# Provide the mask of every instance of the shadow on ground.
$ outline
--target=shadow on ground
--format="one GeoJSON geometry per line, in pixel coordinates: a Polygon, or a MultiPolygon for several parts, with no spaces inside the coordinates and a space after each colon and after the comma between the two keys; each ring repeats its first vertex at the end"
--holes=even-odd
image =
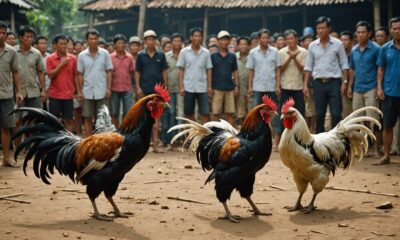
{"type": "Polygon", "coordinates": [[[60,221],[53,223],[31,224],[16,224],[17,227],[21,227],[31,229],[54,230],[67,230],[99,237],[103,237],[105,236],[123,238],[143,240],[148,240],[149,238],[138,234],[134,229],[121,223],[115,221],[111,222],[100,221],[93,219],[83,219],[81,220],[68,220],[60,221]]]}
{"type": "Polygon", "coordinates": [[[343,209],[333,208],[331,209],[319,209],[309,214],[305,214],[302,212],[297,212],[289,217],[290,221],[296,224],[303,225],[321,225],[329,223],[343,221],[347,220],[362,219],[375,217],[380,218],[390,218],[389,216],[385,216],[378,212],[360,212],[354,211],[350,209],[343,209]]]}
{"type": "Polygon", "coordinates": [[[218,219],[218,217],[213,218],[209,218],[201,215],[195,214],[194,216],[202,221],[209,222],[211,227],[218,230],[225,232],[232,235],[245,237],[252,238],[260,236],[273,229],[272,225],[263,220],[269,218],[269,216],[264,216],[260,217],[254,216],[246,216],[241,218],[239,223],[233,223],[225,219],[218,219]]]}

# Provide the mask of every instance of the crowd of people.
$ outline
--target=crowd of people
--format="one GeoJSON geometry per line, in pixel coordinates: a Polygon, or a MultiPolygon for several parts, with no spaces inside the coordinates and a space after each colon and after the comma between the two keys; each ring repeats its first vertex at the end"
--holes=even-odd
{"type": "MultiPolygon", "coordinates": [[[[381,157],[379,164],[390,163],[390,154],[399,153],[399,131],[392,133],[400,114],[400,17],[391,18],[387,27],[381,27],[374,31],[367,21],[359,21],[354,27],[354,31],[333,32],[330,18],[322,16],[317,19],[314,28],[306,27],[301,36],[293,29],[273,34],[267,29],[262,29],[247,36],[238,36],[222,29],[217,35],[208,35],[203,43],[203,32],[201,28],[192,28],[186,41],[181,33],[158,36],[154,30],[146,30],[142,37],[134,36],[129,38],[119,33],[106,42],[94,28],[87,31],[84,41],[74,40],[63,34],[58,34],[52,38],[51,44],[46,36],[38,36],[32,27],[22,26],[17,33],[10,32],[6,24],[0,20],[0,123],[4,165],[17,167],[10,157],[10,133],[18,129],[22,116],[8,115],[14,108],[24,106],[45,109],[64,122],[66,129],[79,135],[88,136],[92,134],[94,121],[98,110],[104,104],[110,107],[112,120],[116,127],[135,101],[146,95],[153,93],[155,84],[162,83],[168,87],[171,96],[170,109],[166,109],[160,121],[155,122],[153,133],[153,152],[158,153],[176,148],[170,144],[173,133],[168,133],[168,129],[177,124],[176,116],[183,116],[204,123],[212,119],[223,119],[238,127],[250,109],[260,103],[265,94],[281,104],[291,98],[295,100],[295,106],[305,117],[312,132],[319,133],[327,130],[326,123],[330,121],[332,127],[351,112],[365,106],[380,107],[383,112],[383,119],[371,111],[366,113],[383,122],[383,130],[373,129],[379,140],[371,153],[381,157]]],[[[280,137],[284,127],[277,116],[272,123],[275,147],[279,144],[280,137]]],[[[20,144],[17,138],[15,145],[20,144]]]]}

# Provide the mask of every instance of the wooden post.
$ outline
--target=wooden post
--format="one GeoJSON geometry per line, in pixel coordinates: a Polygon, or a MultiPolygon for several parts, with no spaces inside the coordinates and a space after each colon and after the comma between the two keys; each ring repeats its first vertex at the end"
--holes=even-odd
{"type": "Polygon", "coordinates": [[[12,32],[16,32],[15,21],[15,12],[14,12],[15,10],[13,6],[11,4],[10,9],[11,7],[10,16],[11,30],[12,32]]]}
{"type": "Polygon", "coordinates": [[[378,0],[373,0],[373,10],[374,24],[374,28],[376,29],[380,27],[381,25],[380,7],[380,1],[378,0]]]}
{"type": "Polygon", "coordinates": [[[91,12],[90,15],[89,24],[88,25],[88,29],[89,29],[93,28],[94,24],[94,12],[91,12]]]}
{"type": "Polygon", "coordinates": [[[262,10],[261,13],[261,18],[262,24],[262,28],[266,28],[267,26],[267,20],[268,14],[268,10],[264,12],[262,10]]]}
{"type": "Polygon", "coordinates": [[[204,47],[206,45],[206,41],[208,34],[208,22],[209,18],[208,14],[208,10],[207,6],[204,10],[203,27],[203,43],[204,47]]]}
{"type": "Polygon", "coordinates": [[[224,30],[229,31],[229,11],[227,10],[225,11],[223,17],[224,15],[224,24],[223,29],[226,29],[224,30]]]}
{"type": "Polygon", "coordinates": [[[387,23],[393,16],[393,2],[392,0],[388,0],[388,17],[387,21],[388,19],[387,23]]]}
{"type": "Polygon", "coordinates": [[[145,22],[145,18],[147,5],[146,0],[142,0],[139,2],[141,2],[139,10],[139,18],[137,32],[137,36],[140,38],[144,37],[143,36],[145,22]]]}
{"type": "Polygon", "coordinates": [[[307,27],[307,15],[306,8],[304,5],[302,8],[302,18],[304,28],[306,25],[307,27]]]}

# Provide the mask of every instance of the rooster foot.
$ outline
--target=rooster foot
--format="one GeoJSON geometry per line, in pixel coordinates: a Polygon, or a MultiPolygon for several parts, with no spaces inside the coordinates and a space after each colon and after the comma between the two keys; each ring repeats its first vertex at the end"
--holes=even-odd
{"type": "Polygon", "coordinates": [[[104,214],[93,214],[92,217],[98,220],[105,221],[113,221],[113,218],[104,214]]]}
{"type": "Polygon", "coordinates": [[[314,206],[307,206],[309,207],[302,209],[304,210],[304,214],[308,214],[316,210],[316,207],[314,206]]]}
{"type": "Polygon", "coordinates": [[[287,206],[283,208],[287,209],[288,212],[299,211],[297,210],[302,210],[305,208],[301,205],[296,205],[292,207],[288,206],[287,206]]]}
{"type": "Polygon", "coordinates": [[[241,221],[238,221],[242,218],[240,216],[236,215],[226,215],[222,217],[219,217],[219,219],[227,219],[232,222],[234,223],[238,223],[241,221]]]}
{"type": "Polygon", "coordinates": [[[263,212],[259,210],[254,211],[253,209],[252,213],[253,211],[253,215],[258,216],[272,216],[272,213],[264,212],[263,212]]]}
{"type": "Polygon", "coordinates": [[[109,211],[109,214],[113,214],[114,216],[114,218],[128,218],[130,217],[126,214],[124,214],[118,211],[118,212],[111,211],[110,213],[109,211]]]}

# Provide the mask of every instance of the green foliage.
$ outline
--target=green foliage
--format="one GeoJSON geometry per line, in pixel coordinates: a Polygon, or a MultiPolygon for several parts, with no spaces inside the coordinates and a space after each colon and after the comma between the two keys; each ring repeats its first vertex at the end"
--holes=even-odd
{"type": "MultiPolygon", "coordinates": [[[[27,11],[26,15],[30,25],[36,29],[38,33],[46,36],[51,37],[58,33],[64,32],[62,28],[65,25],[69,25],[78,23],[85,20],[85,15],[78,11],[79,4],[79,0],[32,0],[38,7],[38,9],[27,11]]],[[[74,33],[78,35],[78,32],[74,33]]]]}

